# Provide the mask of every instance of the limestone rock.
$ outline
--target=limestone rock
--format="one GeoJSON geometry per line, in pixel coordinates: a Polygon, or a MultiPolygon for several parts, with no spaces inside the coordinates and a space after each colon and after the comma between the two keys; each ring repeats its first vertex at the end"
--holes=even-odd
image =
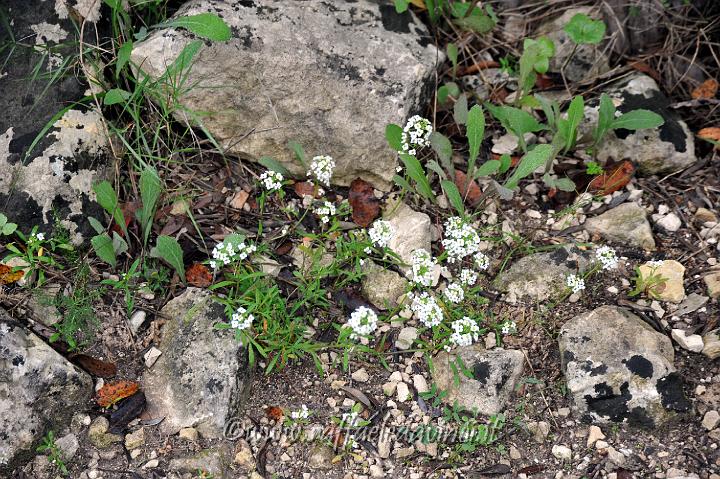
{"type": "Polygon", "coordinates": [[[680,329],[672,329],[671,335],[675,342],[683,348],[689,351],[698,353],[703,351],[704,347],[703,339],[700,335],[696,334],[687,335],[685,331],[680,329]]]}
{"type": "Polygon", "coordinates": [[[704,346],[702,350],[702,354],[712,359],[720,357],[720,330],[716,329],[707,333],[703,336],[703,340],[704,346]]]}
{"type": "Polygon", "coordinates": [[[509,302],[514,303],[518,301],[543,301],[551,298],[562,292],[566,286],[566,279],[568,275],[584,271],[588,264],[587,254],[576,248],[566,246],[551,252],[537,253],[526,256],[513,263],[511,267],[499,275],[494,282],[494,286],[499,290],[506,293],[505,299],[509,302]]]}
{"type": "Polygon", "coordinates": [[[215,330],[214,324],[225,320],[224,306],[212,300],[209,292],[196,288],[188,288],[182,295],[170,301],[161,311],[161,316],[168,319],[162,331],[162,338],[158,348],[162,353],[150,370],[145,373],[142,386],[147,399],[147,410],[150,417],[166,417],[159,427],[164,434],[176,434],[181,428],[194,427],[206,438],[223,437],[224,427],[229,420],[237,415],[249,392],[252,378],[252,371],[247,363],[246,351],[228,330],[215,330]]]}
{"type": "Polygon", "coordinates": [[[418,338],[418,333],[417,328],[409,326],[401,329],[396,340],[395,344],[396,348],[402,350],[406,350],[411,348],[414,342],[418,338]]]}
{"type": "Polygon", "coordinates": [[[233,461],[232,450],[228,444],[223,444],[217,447],[203,450],[191,456],[175,458],[171,459],[169,465],[171,470],[183,473],[197,474],[202,472],[214,478],[221,479],[230,479],[236,476],[232,475],[230,466],[233,461]]]}
{"type": "MultiPolygon", "coordinates": [[[[665,121],[663,125],[657,128],[632,131],[621,129],[610,131],[599,147],[597,157],[602,162],[629,159],[637,165],[638,173],[648,175],[670,173],[686,168],[696,162],[693,136],[685,123],[670,106],[670,101],[660,90],[656,82],[647,75],[635,74],[622,80],[608,89],[607,93],[617,106],[617,110],[622,113],[637,109],[646,109],[661,115],[665,121]]],[[[596,104],[586,107],[585,120],[579,128],[580,136],[579,143],[588,141],[590,133],[596,122],[598,111],[596,104]]]]}
{"type": "MultiPolygon", "coordinates": [[[[359,176],[379,188],[388,189],[391,185],[398,157],[382,140],[387,123],[404,124],[407,117],[420,111],[421,100],[432,82],[436,61],[442,62],[445,55],[434,46],[427,29],[410,10],[399,15],[391,3],[362,0],[351,2],[256,0],[236,2],[211,2],[207,0],[194,0],[184,4],[175,16],[193,15],[210,11],[221,16],[234,33],[229,41],[208,43],[197,53],[185,82],[193,87],[180,92],[178,100],[183,106],[175,115],[183,122],[203,125],[228,152],[254,159],[267,155],[274,158],[296,173],[305,173],[286,145],[290,139],[299,142],[310,156],[328,154],[336,160],[334,183],[346,185],[359,176]]],[[[143,72],[156,80],[194,38],[185,30],[166,28],[156,30],[146,39],[135,46],[131,59],[143,72]]]]}
{"type": "Polygon", "coordinates": [[[647,214],[645,210],[635,203],[624,203],[595,217],[588,218],[584,225],[586,230],[591,234],[597,234],[612,242],[639,247],[650,251],[655,250],[655,243],[650,225],[647,219],[647,214]]]}
{"type": "Polygon", "coordinates": [[[93,393],[92,380],[88,375],[68,362],[36,335],[24,329],[9,317],[5,311],[0,308],[0,395],[0,476],[35,455],[35,447],[49,429],[59,431],[70,424],[73,413],[85,406],[93,393]]]}
{"type": "Polygon", "coordinates": [[[109,422],[107,418],[103,416],[98,416],[90,425],[88,432],[88,439],[92,445],[99,449],[106,449],[115,443],[123,442],[123,437],[119,435],[108,432],[109,430],[109,422]]]}
{"type": "Polygon", "coordinates": [[[708,294],[709,297],[714,299],[720,297],[720,272],[715,273],[711,273],[703,277],[703,279],[707,288],[708,294]]]}
{"type": "Polygon", "coordinates": [[[332,460],[335,454],[331,448],[326,445],[317,444],[310,452],[308,462],[309,468],[316,470],[326,470],[332,468],[332,460]]]}
{"type": "Polygon", "coordinates": [[[408,281],[396,272],[378,265],[368,260],[369,264],[366,262],[366,275],[362,281],[362,290],[365,297],[374,305],[379,309],[383,310],[398,307],[398,300],[407,290],[408,281]]]}
{"type": "MultiPolygon", "coordinates": [[[[66,111],[38,141],[30,152],[30,147],[43,129],[56,114],[85,95],[86,86],[73,75],[53,75],[59,70],[64,59],[76,54],[77,36],[75,22],[69,17],[65,2],[48,2],[40,0],[8,0],[2,3],[12,21],[12,35],[27,40],[37,48],[14,48],[9,51],[0,74],[0,112],[0,210],[26,234],[36,224],[41,232],[50,233],[57,222],[68,229],[73,243],[81,244],[94,232],[87,220],[88,215],[102,219],[102,210],[94,200],[93,183],[105,177],[110,153],[108,137],[98,112],[73,109],[66,111]]],[[[100,2],[89,8],[74,1],[76,11],[89,14],[85,32],[87,42],[95,38],[94,21],[99,18],[100,2]]]]}
{"type": "MultiPolygon", "coordinates": [[[[424,249],[431,252],[431,238],[432,238],[430,217],[424,213],[414,211],[410,207],[403,203],[391,203],[386,209],[386,215],[384,219],[390,222],[393,227],[395,232],[387,247],[393,251],[408,265],[412,263],[412,252],[418,249],[424,249]]],[[[402,268],[403,273],[408,277],[411,273],[411,267],[406,266],[402,268]]]]}
{"type": "Polygon", "coordinates": [[[470,410],[476,408],[483,415],[495,415],[504,409],[524,368],[524,356],[522,352],[517,350],[494,349],[490,351],[485,351],[478,345],[460,347],[450,353],[443,351],[436,356],[432,373],[432,378],[440,390],[449,392],[443,399],[447,404],[453,404],[456,400],[460,406],[470,410]],[[460,385],[456,384],[454,371],[450,363],[456,361],[458,356],[473,375],[473,380],[461,373],[458,378],[460,385]]]}
{"type": "Polygon", "coordinates": [[[559,342],[563,370],[566,377],[566,383],[573,400],[573,408],[583,420],[590,422],[621,422],[626,420],[630,423],[648,427],[658,425],[668,420],[672,415],[670,411],[688,411],[689,405],[682,392],[682,382],[673,365],[674,353],[671,341],[664,335],[659,333],[638,317],[625,309],[612,306],[603,306],[567,321],[561,328],[559,342]]]}
{"type": "Polygon", "coordinates": [[[684,275],[685,269],[682,264],[674,260],[665,260],[658,266],[648,263],[643,264],[639,268],[640,273],[643,278],[649,278],[653,275],[666,280],[662,283],[650,286],[650,294],[654,297],[661,300],[676,303],[680,303],[685,298],[684,281],[684,275]]]}
{"type": "Polygon", "coordinates": [[[577,82],[592,78],[608,72],[610,68],[603,44],[593,45],[586,44],[576,47],[564,29],[573,16],[580,13],[587,15],[594,19],[602,19],[602,15],[596,8],[586,7],[566,8],[560,16],[539,26],[536,32],[536,36],[544,35],[553,41],[556,50],[555,54],[550,60],[550,71],[559,73],[563,65],[568,62],[564,70],[564,74],[568,81],[577,82]]]}

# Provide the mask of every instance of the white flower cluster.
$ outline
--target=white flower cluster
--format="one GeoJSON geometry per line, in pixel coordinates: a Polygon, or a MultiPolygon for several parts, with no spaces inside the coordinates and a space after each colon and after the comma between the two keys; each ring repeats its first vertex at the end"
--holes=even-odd
{"type": "Polygon", "coordinates": [[[280,190],[282,187],[282,183],[284,179],[283,175],[280,173],[272,170],[268,170],[260,175],[259,179],[265,189],[270,192],[274,192],[280,190]]]}
{"type": "Polygon", "coordinates": [[[320,183],[329,187],[335,165],[335,163],[331,156],[321,155],[320,156],[316,156],[311,160],[310,167],[307,173],[308,176],[312,176],[320,183]]]}
{"type": "Polygon", "coordinates": [[[418,149],[428,146],[430,143],[430,136],[433,130],[432,124],[426,119],[418,115],[415,115],[409,119],[405,126],[401,137],[402,147],[402,152],[411,155],[416,155],[418,149]]]}
{"type": "Polygon", "coordinates": [[[648,267],[654,269],[658,268],[663,265],[664,261],[662,260],[651,260],[646,263],[648,267]]]}
{"type": "Polygon", "coordinates": [[[383,220],[376,220],[368,231],[371,241],[376,247],[381,248],[387,247],[389,243],[392,239],[395,232],[394,228],[390,222],[383,220]]]}
{"type": "Polygon", "coordinates": [[[30,243],[37,243],[41,242],[45,240],[45,234],[41,232],[39,233],[32,233],[28,238],[27,242],[30,243]]]}
{"type": "Polygon", "coordinates": [[[378,319],[376,313],[372,310],[364,306],[360,306],[356,310],[352,312],[347,324],[353,331],[351,334],[350,338],[354,340],[362,336],[368,336],[377,329],[377,323],[378,319]]]}
{"type": "MultiPolygon", "coordinates": [[[[466,286],[472,286],[476,284],[478,278],[478,274],[474,271],[470,269],[465,268],[460,271],[460,283],[466,286]]],[[[477,254],[482,254],[481,252],[477,254]]]]}
{"type": "Polygon", "coordinates": [[[503,335],[513,334],[517,332],[517,326],[515,322],[513,321],[505,321],[507,322],[503,323],[501,331],[503,335]]]}
{"type": "Polygon", "coordinates": [[[567,276],[567,286],[571,289],[573,293],[578,293],[585,289],[585,284],[584,279],[575,274],[571,274],[567,276]]]}
{"type": "Polygon", "coordinates": [[[256,245],[249,245],[241,241],[238,244],[229,237],[224,241],[216,245],[211,253],[213,258],[210,262],[210,266],[215,269],[235,261],[241,261],[247,258],[248,256],[256,251],[256,245]]]}
{"type": "Polygon", "coordinates": [[[614,249],[613,249],[608,246],[602,246],[597,249],[595,253],[596,257],[600,262],[604,270],[609,270],[617,268],[618,264],[618,258],[614,249]]]}
{"type": "Polygon", "coordinates": [[[336,209],[335,205],[331,202],[326,200],[322,205],[315,207],[314,211],[316,215],[318,215],[322,223],[325,224],[329,223],[331,217],[336,214],[336,209]]]}
{"type": "Polygon", "coordinates": [[[445,224],[445,236],[442,241],[443,246],[448,254],[448,262],[453,263],[479,251],[480,243],[480,238],[476,230],[470,225],[459,217],[449,217],[445,224]]]}
{"type": "Polygon", "coordinates": [[[410,307],[414,314],[426,327],[431,328],[440,324],[443,319],[443,314],[441,309],[433,296],[426,292],[423,292],[417,295],[412,295],[412,301],[410,307]]]}
{"type": "Polygon", "coordinates": [[[455,282],[449,283],[444,291],[444,295],[449,302],[454,303],[460,303],[464,298],[464,292],[462,284],[455,282]]]}
{"type": "Polygon", "coordinates": [[[413,281],[416,283],[427,287],[432,286],[433,280],[433,270],[437,264],[429,252],[424,249],[418,249],[412,252],[412,265],[413,281]]]}
{"type": "Polygon", "coordinates": [[[310,412],[307,407],[304,403],[299,411],[292,411],[291,414],[291,419],[296,420],[303,420],[309,418],[310,414],[310,412]]]}
{"type": "Polygon", "coordinates": [[[343,414],[341,418],[341,427],[354,428],[358,426],[361,420],[358,411],[350,411],[343,414]]]}
{"type": "Polygon", "coordinates": [[[468,346],[478,340],[480,328],[476,322],[468,317],[466,316],[461,319],[454,321],[451,326],[453,330],[453,332],[450,337],[450,341],[457,346],[468,346]]]}
{"type": "Polygon", "coordinates": [[[247,313],[247,311],[244,307],[240,306],[236,310],[232,315],[230,324],[232,328],[241,331],[249,328],[254,320],[254,315],[247,313]]]}
{"type": "Polygon", "coordinates": [[[477,252],[474,257],[474,261],[475,265],[479,270],[484,271],[488,269],[490,264],[490,260],[488,256],[481,252],[477,252]]]}

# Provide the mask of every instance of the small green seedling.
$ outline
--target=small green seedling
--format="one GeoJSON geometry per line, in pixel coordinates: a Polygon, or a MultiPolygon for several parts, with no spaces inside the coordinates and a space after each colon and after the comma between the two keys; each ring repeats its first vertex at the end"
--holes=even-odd
{"type": "Polygon", "coordinates": [[[17,224],[9,222],[7,216],[1,213],[0,214],[0,235],[7,236],[11,235],[15,232],[17,228],[17,224]]]}
{"type": "Polygon", "coordinates": [[[585,14],[579,13],[572,17],[569,23],[565,25],[564,30],[575,44],[597,44],[601,42],[604,37],[606,29],[605,23],[600,20],[594,20],[585,14]]]}
{"type": "Polygon", "coordinates": [[[69,473],[66,465],[62,458],[60,450],[55,441],[55,435],[53,430],[48,431],[40,445],[36,448],[36,452],[47,453],[50,463],[55,465],[63,476],[67,476],[69,473]]]}
{"type": "Polygon", "coordinates": [[[598,147],[609,131],[618,129],[635,130],[656,128],[664,124],[664,118],[657,113],[643,109],[632,110],[618,116],[616,114],[616,107],[612,100],[607,94],[603,93],[600,98],[598,121],[593,132],[593,142],[592,149],[595,153],[598,147]]]}

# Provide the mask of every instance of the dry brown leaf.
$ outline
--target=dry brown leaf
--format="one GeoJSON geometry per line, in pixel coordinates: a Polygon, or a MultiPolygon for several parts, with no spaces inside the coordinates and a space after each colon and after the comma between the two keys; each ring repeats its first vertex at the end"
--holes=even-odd
{"type": "Polygon", "coordinates": [[[17,282],[23,277],[24,271],[20,270],[15,272],[12,271],[12,267],[4,264],[0,264],[0,285],[6,285],[17,282]]]}
{"type": "Polygon", "coordinates": [[[211,285],[213,276],[207,267],[199,263],[195,263],[187,269],[186,274],[186,279],[189,284],[196,287],[205,288],[211,285]]]}
{"type": "Polygon", "coordinates": [[[717,80],[711,78],[705,81],[692,91],[691,95],[693,99],[710,99],[715,97],[717,93],[719,85],[717,80]]]}
{"type": "Polygon", "coordinates": [[[249,197],[249,193],[243,190],[237,192],[230,201],[230,206],[238,210],[243,208],[249,197]]]}
{"type": "Polygon", "coordinates": [[[352,218],[355,223],[362,227],[366,227],[379,216],[380,210],[380,201],[375,197],[373,185],[359,178],[357,178],[351,182],[348,201],[352,208],[352,218]]]}
{"type": "Polygon", "coordinates": [[[592,180],[589,185],[589,190],[593,192],[598,192],[602,195],[607,195],[619,190],[627,185],[635,174],[635,168],[631,161],[626,160],[607,168],[603,174],[599,175],[592,180]]]}
{"type": "Polygon", "coordinates": [[[468,186],[467,183],[467,175],[463,172],[459,170],[455,170],[455,183],[460,193],[468,204],[471,206],[476,206],[482,196],[482,192],[476,181],[472,180],[468,186]]]}
{"type": "Polygon", "coordinates": [[[120,400],[133,395],[139,390],[139,384],[134,381],[123,380],[105,384],[96,394],[96,401],[99,406],[107,408],[120,400]]]}
{"type": "MultiPolygon", "coordinates": [[[[708,127],[700,130],[697,135],[701,138],[704,139],[716,142],[720,142],[720,127],[708,127]]],[[[720,145],[716,144],[715,147],[716,149],[720,149],[720,145]]]]}

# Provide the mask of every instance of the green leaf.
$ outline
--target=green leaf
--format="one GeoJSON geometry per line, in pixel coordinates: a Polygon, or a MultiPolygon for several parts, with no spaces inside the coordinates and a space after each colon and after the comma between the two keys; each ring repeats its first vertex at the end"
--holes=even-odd
{"type": "Polygon", "coordinates": [[[132,95],[128,91],[118,88],[113,89],[109,90],[105,93],[103,101],[104,105],[112,105],[120,103],[124,103],[132,95]]]}
{"type": "Polygon", "coordinates": [[[402,135],[403,131],[401,127],[395,124],[387,124],[385,131],[385,136],[388,143],[395,151],[402,151],[402,135]]]}
{"type": "Polygon", "coordinates": [[[450,60],[453,67],[452,70],[452,76],[455,77],[458,64],[458,58],[459,52],[458,48],[456,44],[451,42],[447,45],[446,49],[448,57],[450,60]]]}
{"type": "Polygon", "coordinates": [[[148,166],[142,172],[140,176],[140,191],[142,203],[142,208],[138,210],[137,214],[143,234],[143,245],[146,245],[152,228],[152,222],[157,208],[157,204],[163,188],[160,178],[154,168],[148,166]]]}
{"type": "Polygon", "coordinates": [[[208,12],[189,16],[179,17],[159,25],[159,26],[164,27],[184,28],[201,37],[207,39],[214,41],[226,41],[231,39],[231,31],[229,26],[217,14],[208,12]]]}
{"type": "Polygon", "coordinates": [[[477,169],[473,175],[473,179],[481,177],[487,177],[497,173],[500,169],[501,165],[501,162],[497,160],[489,160],[484,163],[477,169]]]}
{"type": "Polygon", "coordinates": [[[122,230],[126,237],[128,237],[125,219],[119,205],[118,199],[112,186],[106,179],[93,187],[98,202],[108,214],[110,214],[122,230]]]}
{"type": "Polygon", "coordinates": [[[636,109],[623,114],[612,121],[611,128],[614,129],[621,129],[634,130],[655,128],[664,124],[664,120],[662,116],[654,112],[643,109],[636,109]]]}
{"type": "Polygon", "coordinates": [[[605,22],[598,20],[594,20],[585,14],[579,13],[572,17],[569,23],[565,25],[564,30],[575,44],[596,44],[601,42],[604,37],[606,29],[605,22]]]}
{"type": "Polygon", "coordinates": [[[468,113],[466,137],[468,138],[469,152],[468,170],[469,176],[471,175],[476,161],[479,155],[480,149],[484,138],[485,128],[485,120],[483,108],[478,105],[474,105],[468,113]]]}
{"type": "Polygon", "coordinates": [[[410,184],[402,177],[398,175],[394,175],[393,178],[394,183],[398,185],[401,189],[409,193],[413,191],[413,190],[410,184]]]}
{"type": "Polygon", "coordinates": [[[437,154],[444,166],[449,162],[452,164],[452,147],[451,143],[447,137],[436,131],[433,131],[430,135],[430,142],[433,149],[437,154]]]}
{"type": "Polygon", "coordinates": [[[297,142],[292,140],[288,142],[288,146],[294,153],[296,157],[303,167],[303,168],[307,169],[305,153],[302,146],[297,142]]]}
{"type": "Polygon", "coordinates": [[[403,13],[408,10],[409,4],[409,0],[394,0],[394,2],[395,8],[397,13],[403,13]]]}
{"type": "Polygon", "coordinates": [[[183,251],[176,239],[166,235],[158,236],[156,245],[150,252],[150,256],[153,257],[162,259],[175,269],[182,281],[185,282],[185,272],[183,258],[183,251]]]}
{"type": "Polygon", "coordinates": [[[1,230],[2,235],[8,236],[14,233],[17,229],[17,224],[13,223],[5,223],[2,227],[2,232],[1,230]]]}
{"type": "Polygon", "coordinates": [[[456,98],[460,96],[461,90],[455,82],[448,82],[440,87],[437,92],[437,96],[438,100],[441,104],[445,104],[450,96],[456,98]]]}
{"type": "Polygon", "coordinates": [[[98,258],[107,263],[114,268],[117,264],[117,261],[112,239],[105,233],[95,236],[91,240],[91,244],[98,258]]]}
{"type": "Polygon", "coordinates": [[[508,171],[512,163],[512,158],[509,154],[505,153],[505,154],[501,155],[500,160],[501,166],[500,164],[499,173],[502,174],[508,171]]]}
{"type": "Polygon", "coordinates": [[[615,118],[615,114],[616,108],[611,98],[607,94],[603,93],[600,98],[598,116],[598,122],[594,134],[594,143],[596,147],[602,140],[609,129],[610,129],[615,118]]]}
{"type": "Polygon", "coordinates": [[[515,189],[522,179],[532,174],[535,170],[544,165],[550,158],[553,152],[552,146],[547,144],[539,144],[523,157],[515,170],[509,179],[505,182],[504,186],[509,189],[515,189]]]}
{"type": "Polygon", "coordinates": [[[462,125],[466,124],[468,117],[468,104],[467,97],[462,93],[455,102],[453,110],[453,116],[455,121],[458,125],[462,125]]]}
{"type": "Polygon", "coordinates": [[[584,116],[584,101],[582,96],[578,95],[573,98],[568,108],[567,115],[567,119],[559,119],[558,124],[558,130],[565,140],[564,146],[564,150],[567,151],[574,147],[577,137],[578,128],[584,116]]]}
{"type": "Polygon", "coordinates": [[[435,172],[440,178],[444,180],[447,179],[447,175],[440,165],[434,160],[431,160],[426,163],[428,170],[435,172]]]}
{"type": "Polygon", "coordinates": [[[0,229],[6,224],[8,220],[7,216],[1,213],[0,214],[0,229]]]}
{"type": "Polygon", "coordinates": [[[116,78],[118,78],[121,71],[124,67],[130,60],[131,55],[133,48],[133,43],[131,40],[127,40],[118,50],[116,64],[116,78]]]}
{"type": "Polygon", "coordinates": [[[451,204],[455,209],[460,216],[464,215],[464,209],[463,200],[458,188],[455,183],[451,181],[446,180],[441,182],[441,186],[451,204]]]}
{"type": "Polygon", "coordinates": [[[559,190],[567,192],[571,192],[575,191],[576,187],[573,181],[566,177],[558,178],[555,182],[555,187],[559,190]]]}
{"type": "Polygon", "coordinates": [[[124,254],[128,249],[128,245],[126,241],[115,231],[113,231],[112,241],[114,250],[116,255],[124,254]]]}
{"type": "Polygon", "coordinates": [[[471,15],[466,17],[455,19],[453,23],[464,30],[471,31],[480,34],[484,34],[489,32],[495,27],[495,21],[490,16],[486,15],[480,10],[476,8],[471,15]]]}
{"type": "Polygon", "coordinates": [[[105,233],[105,229],[102,225],[96,218],[92,217],[87,217],[88,221],[93,229],[99,234],[105,233]]]}
{"type": "Polygon", "coordinates": [[[272,158],[268,157],[261,157],[257,162],[269,170],[279,173],[285,178],[289,178],[293,176],[290,171],[280,163],[272,158]]]}
{"type": "Polygon", "coordinates": [[[422,196],[434,202],[435,198],[434,194],[431,188],[425,172],[419,161],[414,156],[405,154],[400,154],[400,157],[404,164],[407,172],[410,177],[416,184],[418,193],[422,196]]]}

